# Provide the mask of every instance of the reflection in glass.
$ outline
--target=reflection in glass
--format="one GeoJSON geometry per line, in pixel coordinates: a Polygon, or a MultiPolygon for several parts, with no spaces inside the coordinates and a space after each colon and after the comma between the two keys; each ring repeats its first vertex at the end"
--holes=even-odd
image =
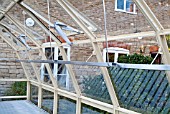
{"type": "Polygon", "coordinates": [[[60,96],[58,96],[58,114],[76,114],[76,101],[74,101],[70,99],[60,96]]]}
{"type": "Polygon", "coordinates": [[[117,9],[125,10],[124,9],[124,0],[117,0],[117,9]]]}
{"type": "Polygon", "coordinates": [[[31,85],[31,102],[35,104],[36,105],[38,105],[38,87],[33,85],[31,85]]]}
{"type": "Polygon", "coordinates": [[[99,109],[95,108],[91,106],[85,105],[87,104],[82,104],[82,114],[110,114],[110,113],[103,111],[99,109]]]}
{"type": "Polygon", "coordinates": [[[54,93],[43,89],[42,94],[43,92],[42,99],[42,108],[50,114],[53,114],[53,107],[54,97],[54,93]]]}

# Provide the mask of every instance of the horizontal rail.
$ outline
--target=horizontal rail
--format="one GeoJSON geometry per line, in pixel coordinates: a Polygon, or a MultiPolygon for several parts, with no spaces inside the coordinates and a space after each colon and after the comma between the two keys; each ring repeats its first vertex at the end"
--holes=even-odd
{"type": "Polygon", "coordinates": [[[0,79],[0,81],[10,81],[17,82],[28,81],[27,79],[0,79]]]}
{"type": "Polygon", "coordinates": [[[138,69],[142,69],[155,70],[170,70],[170,65],[155,65],[151,64],[153,65],[147,64],[130,64],[118,63],[117,65],[122,68],[129,68],[138,69]]]}
{"type": "Polygon", "coordinates": [[[170,65],[155,65],[151,64],[153,65],[147,64],[130,64],[120,63],[104,62],[91,62],[75,61],[71,61],[55,60],[24,60],[12,59],[4,58],[0,58],[0,61],[16,62],[20,62],[33,63],[51,63],[66,64],[72,64],[77,65],[88,66],[92,66],[107,67],[117,66],[122,68],[126,68],[141,69],[157,70],[170,70],[170,65]]]}
{"type": "Polygon", "coordinates": [[[14,59],[4,58],[0,58],[0,61],[11,62],[18,62],[33,63],[51,63],[66,64],[71,64],[80,65],[91,66],[95,66],[106,67],[116,65],[115,63],[111,63],[101,62],[90,62],[76,61],[70,61],[56,60],[22,60],[14,59]]]}
{"type": "Polygon", "coordinates": [[[0,99],[15,99],[18,98],[16,99],[21,98],[27,98],[27,96],[0,96],[0,99]]]}
{"type": "MultiPolygon", "coordinates": [[[[87,104],[85,105],[89,105],[96,108],[101,109],[108,112],[113,113],[113,105],[100,101],[90,98],[89,98],[85,96],[79,96],[76,94],[75,93],[64,90],[58,88],[57,91],[58,95],[71,99],[76,101],[78,97],[79,98],[80,98],[82,103],[87,104]]],[[[41,85],[43,89],[53,92],[55,91],[55,88],[49,85],[43,84],[37,84],[39,83],[33,80],[30,80],[32,85],[39,87],[41,85]]],[[[118,111],[128,114],[140,114],[138,113],[133,111],[118,107],[115,107],[115,110],[118,111]]]]}
{"type": "MultiPolygon", "coordinates": [[[[109,35],[107,36],[108,40],[107,41],[122,40],[127,40],[136,38],[140,37],[145,38],[152,37],[156,37],[156,35],[155,31],[149,31],[147,32],[133,33],[121,35],[114,35],[116,36],[109,35]]],[[[85,39],[87,40],[77,40],[73,41],[73,44],[82,44],[91,43],[90,39],[85,39]]],[[[170,33],[170,29],[163,29],[165,30],[161,30],[159,34],[162,35],[169,35],[170,33]]],[[[93,40],[93,42],[105,42],[105,38],[106,37],[102,36],[98,38],[93,40]]],[[[64,46],[62,45],[66,45],[66,43],[62,43],[61,45],[64,46]]]]}

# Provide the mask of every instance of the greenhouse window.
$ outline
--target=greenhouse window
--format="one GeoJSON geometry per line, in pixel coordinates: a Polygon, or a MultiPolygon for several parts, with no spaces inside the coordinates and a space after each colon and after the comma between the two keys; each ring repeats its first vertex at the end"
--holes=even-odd
{"type": "Polygon", "coordinates": [[[119,57],[123,55],[128,55],[129,54],[129,50],[121,48],[115,47],[109,47],[108,49],[106,48],[103,49],[103,58],[104,62],[111,62],[117,63],[118,61],[118,57],[119,57]],[[107,61],[107,54],[109,57],[109,60],[108,58],[109,61],[107,61]],[[108,50],[108,54],[107,53],[108,50]]]}
{"type": "MultiPolygon", "coordinates": [[[[50,63],[50,66],[52,69],[53,74],[58,83],[59,86],[63,87],[68,89],[69,87],[69,74],[67,69],[65,65],[63,64],[50,63]]],[[[54,42],[51,42],[51,44],[49,43],[45,43],[42,45],[46,48],[43,48],[43,52],[44,52],[48,60],[63,60],[62,56],[61,55],[60,51],[58,47],[56,47],[54,42]]],[[[42,63],[41,66],[41,80],[43,80],[45,82],[49,82],[50,80],[49,75],[44,63],[42,63]]],[[[67,55],[68,60],[70,60],[70,47],[68,46],[64,46],[64,49],[67,55]]]]}

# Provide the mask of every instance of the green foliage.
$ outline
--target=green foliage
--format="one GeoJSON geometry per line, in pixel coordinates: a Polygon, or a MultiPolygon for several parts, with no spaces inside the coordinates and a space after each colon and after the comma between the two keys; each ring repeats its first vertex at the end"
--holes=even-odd
{"type": "Polygon", "coordinates": [[[166,35],[167,43],[167,44],[170,49],[170,35],[166,35]]]}
{"type": "Polygon", "coordinates": [[[53,114],[53,110],[48,108],[49,107],[42,106],[42,110],[43,109],[50,114],[53,114]]]}
{"type": "Polygon", "coordinates": [[[82,113],[83,114],[109,114],[111,113],[107,112],[104,111],[93,107],[85,104],[82,104],[82,111],[81,109],[82,113]]]}
{"type": "Polygon", "coordinates": [[[10,89],[5,92],[5,95],[8,96],[15,96],[26,95],[26,91],[27,83],[25,82],[14,82],[16,83],[12,84],[10,89]]]}
{"type": "Polygon", "coordinates": [[[150,64],[152,62],[153,58],[149,56],[144,56],[140,54],[136,54],[136,53],[132,55],[124,55],[119,57],[118,60],[119,63],[125,63],[138,64],[150,64]]]}

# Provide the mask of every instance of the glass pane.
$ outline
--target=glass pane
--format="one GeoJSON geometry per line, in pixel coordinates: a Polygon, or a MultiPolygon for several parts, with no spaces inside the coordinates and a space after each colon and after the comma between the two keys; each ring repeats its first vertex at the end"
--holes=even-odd
{"type": "MultiPolygon", "coordinates": [[[[28,77],[29,76],[31,80],[33,80],[37,81],[36,73],[34,71],[31,63],[29,63],[23,62],[25,68],[27,73],[28,73],[28,77]]],[[[29,60],[28,56],[28,52],[26,51],[19,51],[20,58],[23,60],[29,60]]],[[[38,72],[39,71],[37,67],[35,66],[36,69],[34,69],[38,72]]],[[[31,50],[30,52],[32,52],[31,50]]],[[[36,57],[35,56],[35,58],[36,58],[36,57]]]]}
{"type": "MultiPolygon", "coordinates": [[[[109,61],[107,61],[108,59],[105,60],[108,62],[114,62],[115,54],[116,53],[108,53],[109,59],[109,61]]],[[[107,55],[106,54],[106,56],[107,56],[107,55]]]]}
{"type": "MultiPolygon", "coordinates": [[[[39,50],[33,49],[35,50],[29,50],[29,54],[31,55],[30,59],[33,60],[41,60],[42,58],[43,57],[39,54],[39,50]]],[[[37,77],[40,79],[41,63],[32,63],[32,67],[31,65],[32,68],[34,66],[35,70],[34,74],[36,75],[37,73],[37,77]],[[36,72],[36,73],[35,74],[35,72],[36,72]]],[[[35,77],[34,79],[36,79],[35,77]]],[[[26,54],[27,56],[27,53],[26,54]]],[[[33,70],[34,69],[32,69],[32,70],[33,70]]]]}
{"type": "MultiPolygon", "coordinates": [[[[57,82],[59,88],[66,89],[64,90],[74,91],[72,84],[72,81],[70,77],[67,69],[65,65],[63,64],[54,63],[50,63],[50,66],[52,70],[54,76],[57,82]]],[[[48,60],[63,60],[63,58],[59,49],[57,48],[59,47],[54,47],[54,46],[52,47],[50,43],[44,43],[45,48],[43,49],[45,52],[45,54],[48,60]]],[[[43,63],[41,66],[41,78],[43,81],[43,82],[47,83],[51,83],[51,81],[48,73],[46,68],[45,67],[43,63]]],[[[70,59],[70,47],[68,46],[64,46],[64,48],[68,58],[69,61],[70,59]]],[[[54,42],[51,43],[54,44],[54,42]]]]}
{"type": "Polygon", "coordinates": [[[42,108],[51,114],[53,114],[53,107],[54,97],[54,93],[43,89],[42,100],[42,108]]]}
{"type": "MultiPolygon", "coordinates": [[[[52,84],[50,77],[46,68],[44,64],[42,64],[43,69],[42,67],[41,72],[41,78],[43,81],[43,82],[47,83],[52,84]]],[[[54,48],[45,48],[45,54],[48,60],[54,60],[54,48]]],[[[51,63],[49,64],[52,70],[53,73],[54,67],[54,63],[51,63]]]]}
{"type": "Polygon", "coordinates": [[[0,30],[2,37],[6,39],[7,41],[11,43],[12,46],[17,48],[24,47],[23,43],[18,39],[17,39],[13,33],[10,32],[12,31],[8,29],[3,26],[0,26],[0,30]]]}
{"type": "Polygon", "coordinates": [[[70,99],[60,96],[58,96],[58,114],[76,114],[76,101],[74,101],[70,99]]]}
{"type": "Polygon", "coordinates": [[[14,2],[11,0],[0,0],[0,9],[1,9],[5,10],[11,2],[14,2]]]}
{"type": "MultiPolygon", "coordinates": [[[[11,82],[7,81],[1,81],[0,84],[0,96],[26,96],[26,94],[27,82],[15,82],[9,81],[11,82]]],[[[2,101],[9,100],[20,100],[22,99],[20,98],[16,99],[17,98],[13,99],[1,99],[2,101]]],[[[27,99],[25,98],[21,98],[24,99],[27,99]]]]}
{"type": "Polygon", "coordinates": [[[111,114],[111,113],[106,112],[99,109],[95,108],[91,106],[85,105],[87,104],[82,104],[82,114],[111,114]]]}
{"type": "Polygon", "coordinates": [[[14,7],[8,12],[8,16],[9,14],[13,19],[14,20],[18,23],[22,30],[21,30],[17,27],[14,25],[16,24],[8,20],[4,20],[3,23],[7,25],[10,31],[11,30],[14,34],[15,32],[16,37],[22,39],[23,43],[28,46],[25,46],[29,49],[36,46],[35,42],[36,42],[40,45],[46,40],[44,39],[49,37],[48,36],[44,31],[25,11],[21,10],[23,9],[18,5],[16,3],[15,7],[14,7]],[[33,40],[30,39],[27,35],[28,33],[32,36],[33,40]]]}
{"type": "Polygon", "coordinates": [[[99,67],[95,66],[88,66],[74,65],[76,77],[79,85],[81,89],[83,95],[88,97],[93,98],[93,99],[103,101],[101,102],[111,103],[110,96],[107,89],[106,84],[104,80],[103,76],[99,67]]]}
{"type": "Polygon", "coordinates": [[[124,9],[124,0],[117,0],[117,9],[125,10],[124,9]]]}
{"type": "Polygon", "coordinates": [[[169,14],[170,16],[170,1],[168,0],[163,0],[151,2],[149,0],[145,0],[145,1],[152,11],[161,24],[165,29],[169,29],[170,27],[169,14]]]}
{"type": "Polygon", "coordinates": [[[134,12],[134,4],[132,0],[126,0],[126,11],[130,12],[134,12]]]}
{"type": "MultiPolygon", "coordinates": [[[[73,20],[71,20],[71,18],[69,16],[61,7],[55,0],[51,0],[50,3],[50,15],[49,13],[50,18],[49,20],[48,13],[48,8],[47,3],[48,5],[47,1],[41,0],[43,1],[38,1],[38,2],[36,1],[24,0],[24,4],[25,3],[30,7],[34,9],[34,11],[35,11],[42,16],[44,17],[40,19],[44,22],[46,23],[44,24],[48,27],[49,22],[52,24],[50,24],[51,28],[51,31],[57,36],[59,36],[59,33],[54,26],[55,23],[55,25],[59,25],[58,27],[60,27],[67,35],[68,36],[72,34],[77,34],[76,31],[78,30],[79,32],[77,25],[75,25],[73,20]],[[63,26],[59,26],[61,25],[65,25],[63,26]],[[47,22],[48,20],[48,23],[45,22],[47,22]],[[75,30],[76,28],[77,30],[75,30]]],[[[63,41],[61,37],[59,38],[61,42],[63,41]]]]}
{"type": "Polygon", "coordinates": [[[38,105],[38,87],[33,85],[31,85],[31,102],[32,102],[36,105],[38,105]]]}
{"type": "MultiPolygon", "coordinates": [[[[112,77],[112,78],[119,102],[121,107],[125,108],[139,112],[144,113],[155,114],[159,114],[164,109],[165,112],[167,111],[169,94],[170,90],[167,78],[166,77],[165,71],[148,70],[134,69],[126,69],[120,68],[114,67],[116,68],[110,68],[109,70],[112,77]]],[[[164,113],[167,114],[169,114],[168,113],[164,113]]]]}
{"type": "Polygon", "coordinates": [[[0,17],[1,16],[4,14],[0,13],[0,17]]]}
{"type": "MultiPolygon", "coordinates": [[[[22,63],[15,62],[5,61],[1,61],[0,64],[0,78],[3,79],[3,78],[8,79],[10,78],[15,79],[20,79],[24,78],[24,79],[26,78],[22,67],[21,64],[22,63]]],[[[18,59],[14,50],[1,38],[0,39],[0,46],[1,44],[0,51],[0,58],[18,59]]],[[[8,39],[7,37],[6,40],[8,39]]]]}
{"type": "MultiPolygon", "coordinates": [[[[2,21],[2,23],[8,30],[8,31],[12,33],[12,35],[10,34],[8,34],[15,37],[11,37],[16,40],[14,40],[16,44],[16,45],[21,47],[21,46],[25,47],[29,50],[33,47],[35,47],[36,46],[33,41],[26,36],[26,33],[29,33],[29,30],[28,32],[24,23],[24,21],[18,21],[19,20],[21,19],[19,17],[15,17],[15,16],[11,14],[11,10],[10,12],[8,12],[11,17],[15,19],[13,20],[17,20],[21,26],[25,28],[24,29],[24,31],[22,31],[12,22],[6,18],[5,17],[2,21]]],[[[40,43],[39,41],[36,42],[40,43]]],[[[35,38],[36,40],[36,35],[35,38]]],[[[19,13],[18,15],[20,15],[19,13]]],[[[20,28],[22,29],[23,29],[23,28],[20,28]]],[[[34,35],[33,36],[34,38],[34,35]]]]}
{"type": "MultiPolygon", "coordinates": [[[[59,88],[65,89],[73,92],[74,91],[71,78],[69,74],[65,64],[58,64],[57,67],[57,77],[56,78],[59,88]]],[[[70,59],[70,47],[66,48],[65,47],[65,51],[67,55],[69,61],[70,59]]],[[[63,58],[60,53],[61,53],[59,49],[58,52],[58,60],[63,60],[63,58]]]]}

